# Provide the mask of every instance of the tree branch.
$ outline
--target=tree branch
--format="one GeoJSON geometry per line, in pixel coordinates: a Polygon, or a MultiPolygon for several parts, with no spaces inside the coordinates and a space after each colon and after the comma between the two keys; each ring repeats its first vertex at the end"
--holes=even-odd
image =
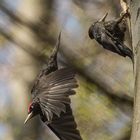
{"type": "Polygon", "coordinates": [[[132,39],[132,44],[134,49],[135,61],[136,62],[135,65],[136,70],[135,75],[135,87],[134,104],[134,112],[132,131],[131,140],[140,140],[140,14],[139,16],[140,1],[138,0],[132,0],[134,1],[130,1],[130,7],[131,23],[132,39]]]}

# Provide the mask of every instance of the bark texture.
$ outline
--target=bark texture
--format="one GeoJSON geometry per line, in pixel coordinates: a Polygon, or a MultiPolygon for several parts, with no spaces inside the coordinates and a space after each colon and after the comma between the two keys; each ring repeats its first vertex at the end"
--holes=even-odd
{"type": "Polygon", "coordinates": [[[134,111],[133,124],[132,129],[131,140],[140,140],[140,0],[130,0],[130,6],[131,22],[132,39],[132,44],[135,56],[135,87],[134,104],[134,111]]]}

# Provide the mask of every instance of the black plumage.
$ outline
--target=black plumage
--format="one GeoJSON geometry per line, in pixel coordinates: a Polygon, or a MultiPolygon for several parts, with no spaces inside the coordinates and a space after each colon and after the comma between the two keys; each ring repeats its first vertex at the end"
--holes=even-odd
{"type": "Polygon", "coordinates": [[[57,60],[57,53],[59,48],[60,42],[60,34],[55,48],[54,49],[52,54],[49,59],[47,67],[42,70],[41,71],[36,80],[31,92],[33,100],[29,106],[28,112],[28,116],[25,121],[25,123],[30,119],[35,116],[39,114],[43,122],[58,136],[60,140],[82,140],[82,139],[78,130],[77,131],[77,126],[73,116],[71,107],[70,106],[71,101],[70,100],[69,96],[75,94],[74,88],[78,87],[77,82],[75,78],[75,73],[72,69],[68,68],[66,68],[58,69],[57,60]]]}
{"type": "Polygon", "coordinates": [[[95,23],[90,26],[88,33],[90,38],[93,39],[94,39],[106,49],[118,54],[124,57],[128,56],[129,57],[130,57],[133,62],[133,54],[131,49],[127,47],[124,43],[124,40],[126,28],[126,14],[122,15],[121,17],[116,20],[105,21],[107,14],[100,20],[95,22],[95,23]]]}

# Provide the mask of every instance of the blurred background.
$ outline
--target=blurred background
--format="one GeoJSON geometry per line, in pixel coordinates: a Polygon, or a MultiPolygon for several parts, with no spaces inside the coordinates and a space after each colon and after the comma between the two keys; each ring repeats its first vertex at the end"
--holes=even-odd
{"type": "MultiPolygon", "coordinates": [[[[75,96],[71,97],[72,101],[72,106],[77,124],[82,136],[83,140],[129,140],[131,129],[131,124],[133,101],[133,72],[132,63],[129,58],[124,58],[118,55],[103,49],[96,41],[88,39],[88,29],[91,24],[102,17],[107,11],[109,14],[107,19],[114,19],[118,17],[122,9],[121,8],[118,0],[23,0],[0,0],[0,140],[58,140],[58,138],[40,121],[38,117],[34,118],[25,125],[23,123],[27,113],[27,107],[31,99],[30,91],[37,74],[44,64],[52,50],[56,42],[60,29],[62,32],[60,52],[58,56],[59,65],[60,67],[69,65],[77,70],[77,76],[79,87],[75,96]]],[[[125,44],[130,45],[129,37],[127,32],[125,44]]]]}

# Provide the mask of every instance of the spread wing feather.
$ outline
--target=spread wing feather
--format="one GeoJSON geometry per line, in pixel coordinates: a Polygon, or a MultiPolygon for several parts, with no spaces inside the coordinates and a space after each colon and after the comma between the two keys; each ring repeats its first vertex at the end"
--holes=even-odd
{"type": "Polygon", "coordinates": [[[75,92],[73,89],[77,87],[77,82],[75,78],[75,73],[72,69],[66,68],[62,68],[64,69],[56,70],[56,71],[42,77],[40,79],[36,88],[38,89],[33,91],[37,92],[35,94],[33,92],[32,94],[36,96],[32,99],[40,101],[39,102],[39,104],[43,114],[49,122],[52,121],[53,116],[55,115],[59,117],[62,112],[66,112],[66,105],[71,103],[69,96],[75,94],[75,92]]]}
{"type": "Polygon", "coordinates": [[[59,117],[54,117],[52,121],[52,123],[48,124],[47,124],[50,129],[61,139],[59,140],[82,140],[82,139],[78,130],[77,131],[77,126],[73,116],[72,111],[70,105],[66,105],[66,111],[65,113],[61,113],[61,116],[59,117]]]}

